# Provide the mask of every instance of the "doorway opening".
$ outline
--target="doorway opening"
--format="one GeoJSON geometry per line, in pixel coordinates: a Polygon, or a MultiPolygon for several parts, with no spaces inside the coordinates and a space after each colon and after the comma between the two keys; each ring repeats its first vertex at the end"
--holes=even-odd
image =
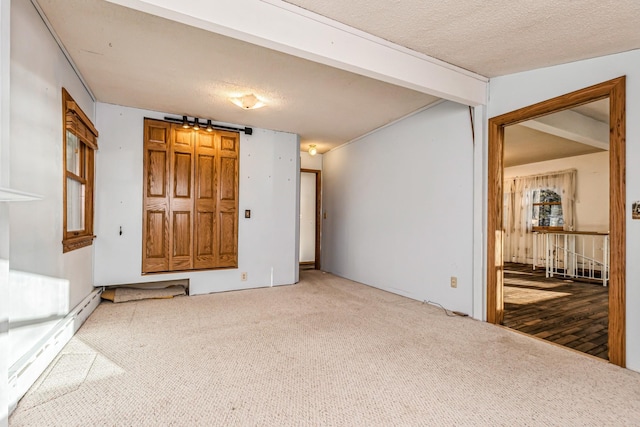
{"type": "MultiPolygon", "coordinates": [[[[506,214],[504,205],[505,183],[505,127],[537,119],[552,113],[564,111],[596,101],[609,98],[609,237],[608,255],[610,259],[608,286],[608,361],[621,366],[625,367],[625,211],[625,78],[621,77],[616,79],[596,85],[489,119],[488,231],[490,236],[487,240],[487,320],[492,323],[503,324],[505,320],[505,244],[506,235],[504,224],[506,214]]],[[[561,250],[557,247],[546,246],[546,255],[555,256],[559,253],[567,253],[567,245],[561,250]]],[[[551,223],[552,218],[546,218],[542,224],[551,223]]],[[[545,206],[545,210],[552,211],[551,206],[545,206]]],[[[575,268],[577,264],[570,267],[575,268]]]]}
{"type": "Polygon", "coordinates": [[[300,245],[299,259],[301,269],[320,269],[321,231],[321,171],[313,169],[301,169],[300,202],[300,245]]]}
{"type": "Polygon", "coordinates": [[[579,351],[608,360],[608,348],[609,186],[609,98],[505,127],[504,144],[503,196],[504,326],[579,351]]]}

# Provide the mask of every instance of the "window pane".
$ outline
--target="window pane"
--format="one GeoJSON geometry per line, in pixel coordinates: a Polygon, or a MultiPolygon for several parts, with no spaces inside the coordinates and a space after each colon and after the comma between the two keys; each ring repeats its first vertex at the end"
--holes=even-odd
{"type": "Polygon", "coordinates": [[[564,223],[561,203],[561,196],[557,193],[550,189],[539,189],[532,192],[533,205],[532,208],[532,225],[542,227],[563,227],[564,223]]]}
{"type": "Polygon", "coordinates": [[[77,181],[67,177],[66,184],[67,182],[67,231],[83,231],[85,222],[85,185],[77,181]]]}
{"type": "Polygon", "coordinates": [[[533,207],[532,220],[532,226],[535,227],[540,226],[540,206],[538,205],[534,205],[533,207]]]}
{"type": "Polygon", "coordinates": [[[550,208],[552,208],[548,205],[544,205],[540,206],[540,211],[539,226],[549,226],[550,224],[549,218],[550,208]]]}
{"type": "Polygon", "coordinates": [[[80,145],[77,136],[68,130],[66,132],[66,166],[68,171],[80,176],[80,145]]]}
{"type": "Polygon", "coordinates": [[[540,191],[538,190],[533,190],[532,195],[532,203],[539,203],[540,201],[540,191]]]}
{"type": "Polygon", "coordinates": [[[549,218],[549,225],[553,227],[559,226],[563,226],[564,224],[562,213],[562,209],[561,205],[551,205],[550,207],[549,218]]]}
{"type": "Polygon", "coordinates": [[[561,200],[560,195],[553,191],[548,189],[546,190],[541,190],[540,195],[540,202],[560,202],[561,200]]]}

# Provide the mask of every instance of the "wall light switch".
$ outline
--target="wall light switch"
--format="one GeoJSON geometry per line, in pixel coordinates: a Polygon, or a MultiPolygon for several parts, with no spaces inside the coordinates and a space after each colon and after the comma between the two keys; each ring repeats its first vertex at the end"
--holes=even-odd
{"type": "Polygon", "coordinates": [[[251,210],[245,210],[245,218],[250,218],[251,216],[251,210]]]}
{"type": "Polygon", "coordinates": [[[451,276],[450,282],[450,286],[453,288],[457,288],[457,277],[453,276],[451,276]]]}

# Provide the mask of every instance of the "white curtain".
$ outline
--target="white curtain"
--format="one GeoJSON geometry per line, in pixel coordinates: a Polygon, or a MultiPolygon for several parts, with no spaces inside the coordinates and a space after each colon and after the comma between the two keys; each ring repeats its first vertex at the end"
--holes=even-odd
{"type": "Polygon", "coordinates": [[[536,190],[550,189],[560,195],[564,221],[563,230],[574,231],[576,222],[575,213],[576,178],[578,172],[574,169],[568,170],[530,176],[509,178],[504,181],[503,200],[503,226],[505,232],[503,254],[505,262],[513,262],[531,264],[533,260],[533,235],[532,231],[533,193],[536,190]]]}

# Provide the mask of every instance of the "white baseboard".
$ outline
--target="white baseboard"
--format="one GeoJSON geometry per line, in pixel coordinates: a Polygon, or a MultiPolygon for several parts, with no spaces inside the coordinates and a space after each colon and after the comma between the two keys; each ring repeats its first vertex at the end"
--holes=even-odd
{"type": "Polygon", "coordinates": [[[9,368],[9,415],[13,412],[19,401],[45,370],[80,327],[100,303],[100,296],[102,288],[95,290],[90,294],[67,315],[41,340],[26,354],[22,357],[9,368]]]}

